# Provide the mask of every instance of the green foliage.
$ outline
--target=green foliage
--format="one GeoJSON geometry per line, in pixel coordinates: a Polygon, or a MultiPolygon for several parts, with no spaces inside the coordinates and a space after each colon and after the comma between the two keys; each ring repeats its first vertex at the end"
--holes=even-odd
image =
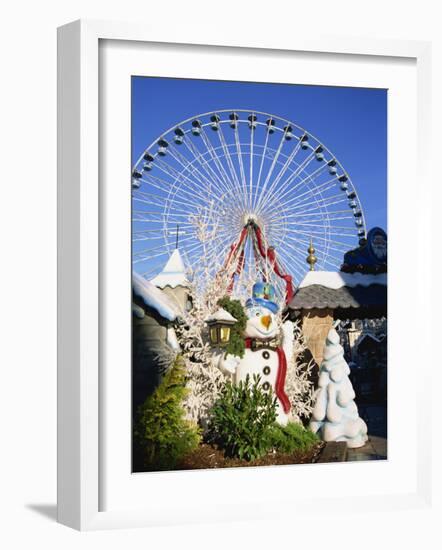
{"type": "Polygon", "coordinates": [[[245,350],[244,333],[247,321],[247,317],[244,311],[244,308],[239,300],[231,300],[230,296],[225,296],[218,301],[218,305],[230,313],[238,321],[231,327],[231,333],[230,340],[226,348],[226,353],[238,356],[242,358],[244,355],[245,350]]]}
{"type": "Polygon", "coordinates": [[[173,469],[180,458],[197,447],[200,441],[200,436],[198,428],[184,418],[184,410],[182,406],[183,401],[188,391],[185,386],[185,372],[184,363],[181,357],[177,357],[173,365],[165,375],[161,383],[155,391],[139,408],[137,420],[135,424],[134,435],[140,452],[142,456],[143,468],[150,470],[164,470],[173,469]]]}
{"type": "Polygon", "coordinates": [[[302,425],[294,422],[289,422],[285,427],[275,423],[268,431],[267,436],[267,442],[269,447],[284,453],[290,454],[296,451],[306,451],[319,441],[318,436],[302,425]]]}
{"type": "Polygon", "coordinates": [[[276,419],[276,399],[269,393],[261,389],[259,376],[254,375],[252,383],[249,377],[235,385],[228,381],[221,393],[220,397],[213,406],[210,416],[210,438],[224,450],[227,456],[235,457],[249,461],[258,458],[266,453],[269,448],[269,442],[266,434],[276,419]]]}
{"type": "Polygon", "coordinates": [[[235,385],[228,381],[211,411],[209,419],[209,439],[218,444],[225,452],[227,456],[248,460],[254,460],[273,450],[288,454],[298,451],[306,451],[319,441],[317,436],[300,424],[290,422],[285,427],[276,423],[276,398],[261,388],[259,376],[254,375],[252,382],[249,377],[235,385]]]}

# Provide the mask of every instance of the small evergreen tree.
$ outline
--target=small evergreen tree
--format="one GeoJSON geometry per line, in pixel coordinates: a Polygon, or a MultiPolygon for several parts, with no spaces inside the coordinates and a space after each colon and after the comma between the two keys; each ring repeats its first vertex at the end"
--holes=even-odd
{"type": "Polygon", "coordinates": [[[200,441],[200,436],[198,428],[184,417],[185,413],[182,404],[188,392],[185,386],[185,371],[183,359],[178,356],[158,387],[152,395],[140,406],[134,432],[135,437],[141,457],[142,466],[144,470],[166,470],[173,469],[180,458],[197,447],[200,441]]]}
{"type": "Polygon", "coordinates": [[[269,428],[267,435],[268,446],[280,452],[289,454],[298,451],[305,451],[309,449],[314,445],[319,442],[319,437],[308,429],[305,428],[301,423],[289,422],[285,427],[275,423],[275,424],[269,428]]]}
{"type": "Polygon", "coordinates": [[[231,328],[230,340],[226,348],[226,353],[241,357],[241,359],[244,355],[245,350],[244,333],[247,321],[247,317],[244,311],[244,308],[239,300],[232,300],[229,296],[225,296],[218,301],[218,305],[231,314],[237,321],[231,328]]]}

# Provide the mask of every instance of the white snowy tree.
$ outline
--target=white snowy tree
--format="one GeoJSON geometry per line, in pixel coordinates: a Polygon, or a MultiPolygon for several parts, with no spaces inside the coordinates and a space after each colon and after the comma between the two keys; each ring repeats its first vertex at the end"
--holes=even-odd
{"type": "Polygon", "coordinates": [[[302,360],[305,351],[307,347],[305,343],[299,321],[293,323],[294,339],[292,356],[287,358],[287,372],[285,390],[291,404],[291,416],[293,421],[298,422],[310,418],[313,408],[315,391],[313,382],[311,380],[311,374],[315,364],[312,358],[308,363],[302,360]]]}
{"type": "Polygon", "coordinates": [[[349,448],[355,448],[363,446],[367,440],[367,427],[365,423],[359,416],[357,407],[355,403],[355,393],[349,378],[350,369],[344,358],[344,351],[339,342],[339,335],[333,327],[329,332],[326,341],[323,363],[320,368],[319,379],[319,386],[316,392],[315,403],[310,424],[310,429],[325,441],[346,441],[349,448]]]}
{"type": "MultiPolygon", "coordinates": [[[[213,206],[190,217],[190,221],[194,226],[195,235],[200,242],[203,250],[200,262],[189,269],[187,275],[189,282],[189,295],[192,305],[191,309],[184,312],[183,322],[175,329],[186,365],[189,394],[184,403],[187,417],[205,428],[208,413],[224,386],[227,376],[213,362],[213,350],[209,345],[208,331],[205,319],[218,310],[218,300],[230,293],[232,299],[238,299],[244,304],[245,299],[251,296],[252,287],[256,280],[242,271],[239,276],[234,274],[237,267],[234,263],[225,266],[225,258],[216,257],[210,240],[217,238],[217,228],[212,221],[215,217],[210,214],[210,210],[213,206]],[[233,276],[236,280],[233,290],[230,288],[233,276]]],[[[309,417],[312,411],[313,385],[310,380],[311,365],[303,364],[298,360],[305,347],[298,324],[294,325],[295,340],[292,357],[287,357],[288,364],[286,390],[292,406],[291,412],[294,422],[309,417]]],[[[284,298],[282,294],[280,312],[284,309],[284,298]]],[[[282,326],[281,313],[276,321],[282,326]]]]}

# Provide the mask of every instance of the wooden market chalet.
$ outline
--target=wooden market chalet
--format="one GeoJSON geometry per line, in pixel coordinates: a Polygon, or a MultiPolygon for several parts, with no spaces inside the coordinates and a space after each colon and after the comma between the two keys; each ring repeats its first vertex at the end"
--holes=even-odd
{"type": "Polygon", "coordinates": [[[375,227],[368,234],[359,247],[346,253],[340,271],[314,271],[316,260],[313,243],[310,244],[306,260],[311,268],[295,290],[293,298],[287,303],[291,318],[301,319],[303,333],[308,347],[318,365],[322,362],[325,339],[328,332],[336,320],[369,319],[379,319],[387,316],[387,235],[382,229],[375,227]]]}

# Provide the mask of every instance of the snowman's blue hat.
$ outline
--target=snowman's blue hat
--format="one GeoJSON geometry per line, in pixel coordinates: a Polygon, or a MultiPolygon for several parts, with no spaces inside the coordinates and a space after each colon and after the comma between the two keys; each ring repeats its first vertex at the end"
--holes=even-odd
{"type": "Polygon", "coordinates": [[[256,282],[252,289],[252,297],[246,301],[246,307],[260,306],[269,309],[272,313],[276,314],[279,308],[278,304],[274,300],[275,294],[275,290],[273,286],[269,283],[263,282],[256,282]]]}

